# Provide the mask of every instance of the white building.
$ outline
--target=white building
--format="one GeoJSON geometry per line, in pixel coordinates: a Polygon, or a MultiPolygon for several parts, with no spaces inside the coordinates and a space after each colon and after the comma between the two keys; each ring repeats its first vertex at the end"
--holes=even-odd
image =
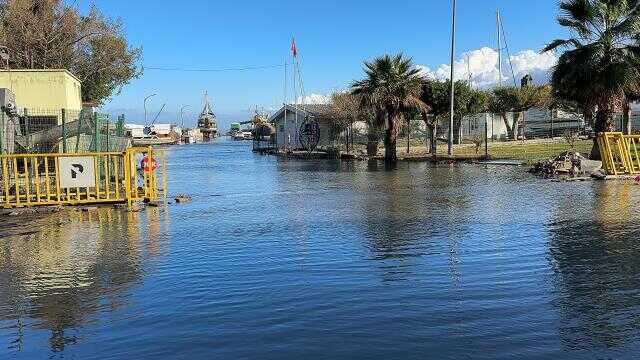
{"type": "MultiPolygon", "coordinates": [[[[524,118],[521,118],[518,134],[522,134],[523,128],[526,138],[549,137],[553,134],[553,136],[562,136],[566,130],[579,131],[585,128],[585,124],[584,119],[580,116],[560,110],[552,110],[536,108],[524,112],[524,118]]],[[[469,139],[479,135],[484,137],[485,120],[487,125],[487,137],[495,141],[508,139],[508,133],[504,118],[499,114],[482,113],[477,115],[465,117],[461,124],[461,134],[463,139],[469,139]]],[[[506,113],[506,119],[510,127],[513,126],[514,118],[514,113],[506,113]]]]}
{"type": "Polygon", "coordinates": [[[289,104],[284,106],[269,118],[269,122],[273,124],[276,128],[276,142],[278,149],[302,150],[303,148],[298,135],[301,127],[306,119],[318,121],[320,131],[319,142],[317,146],[318,149],[324,149],[335,145],[333,139],[331,132],[331,122],[327,115],[329,110],[329,105],[323,105],[317,104],[293,105],[289,104]]]}
{"type": "MultiPolygon", "coordinates": [[[[630,114],[631,129],[633,133],[640,132],[640,110],[632,110],[630,114]]],[[[623,114],[616,114],[614,121],[614,126],[617,131],[627,131],[623,123],[623,114]]]]}
{"type": "Polygon", "coordinates": [[[125,132],[127,137],[134,138],[140,138],[145,137],[144,131],[145,127],[144,125],[132,124],[125,124],[124,126],[125,132]]]}

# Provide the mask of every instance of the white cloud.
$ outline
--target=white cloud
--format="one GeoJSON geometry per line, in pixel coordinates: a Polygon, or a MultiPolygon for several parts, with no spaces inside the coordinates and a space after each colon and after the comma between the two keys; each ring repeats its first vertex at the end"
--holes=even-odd
{"type": "MultiPolygon", "coordinates": [[[[470,78],[473,86],[481,88],[486,88],[494,86],[498,83],[498,51],[487,47],[467,52],[454,62],[455,80],[466,80],[470,78]]],[[[544,83],[548,81],[551,69],[557,62],[557,57],[553,52],[541,53],[531,50],[524,50],[510,57],[517,84],[521,78],[527,74],[531,75],[536,83],[544,83]]],[[[440,80],[449,80],[451,67],[447,64],[443,64],[433,70],[423,65],[418,66],[425,77],[440,80]]],[[[503,57],[502,72],[501,77],[504,84],[512,84],[513,80],[509,63],[503,57]]]]}
{"type": "Polygon", "coordinates": [[[317,94],[314,93],[303,97],[299,97],[296,101],[300,104],[313,104],[311,105],[320,104],[326,104],[330,103],[331,98],[327,95],[317,94]]]}

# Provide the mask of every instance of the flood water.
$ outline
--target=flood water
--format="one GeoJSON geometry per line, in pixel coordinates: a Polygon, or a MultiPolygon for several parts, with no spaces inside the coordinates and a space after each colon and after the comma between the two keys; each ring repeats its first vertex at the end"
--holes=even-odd
{"type": "Polygon", "coordinates": [[[420,163],[400,164],[392,171],[379,164],[326,161],[295,161],[251,154],[250,144],[222,141],[215,144],[175,147],[168,152],[171,194],[190,193],[194,202],[129,213],[114,209],[54,214],[35,218],[26,224],[14,218],[0,219],[0,359],[340,359],[519,359],[633,359],[640,353],[640,185],[608,182],[558,183],[532,177],[523,168],[479,165],[434,166],[420,163]]]}

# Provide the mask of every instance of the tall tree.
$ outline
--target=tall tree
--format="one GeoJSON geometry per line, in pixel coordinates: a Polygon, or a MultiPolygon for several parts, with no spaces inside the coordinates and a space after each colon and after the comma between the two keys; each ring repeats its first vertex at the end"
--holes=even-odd
{"type": "MultiPolygon", "coordinates": [[[[332,136],[336,141],[342,133],[345,135],[345,141],[348,153],[351,150],[349,145],[353,140],[348,137],[353,137],[353,125],[357,122],[363,122],[374,129],[371,131],[377,131],[373,122],[373,115],[369,107],[363,105],[361,97],[352,94],[348,92],[336,92],[331,95],[330,110],[328,116],[332,123],[332,136]]],[[[379,142],[379,137],[376,137],[376,142],[379,142]]]]}
{"type": "MultiPolygon", "coordinates": [[[[560,8],[559,24],[567,28],[571,34],[571,38],[554,40],[542,50],[550,51],[560,48],[567,48],[560,57],[552,76],[552,85],[562,93],[570,97],[577,92],[581,93],[573,99],[579,103],[597,106],[596,119],[593,129],[598,133],[609,131],[613,128],[613,117],[615,112],[621,109],[629,94],[636,93],[640,82],[640,36],[638,32],[640,25],[640,5],[638,0],[561,0],[560,8]]],[[[595,139],[591,155],[595,159],[601,158],[597,143],[595,139]]]]}
{"type": "Polygon", "coordinates": [[[455,118],[458,131],[457,132],[457,142],[461,144],[462,138],[462,122],[465,117],[476,115],[486,111],[488,102],[488,94],[484,91],[474,89],[470,87],[468,83],[459,81],[456,85],[456,99],[458,96],[458,92],[461,94],[460,101],[457,101],[455,105],[456,116],[455,118]]]}
{"type": "Polygon", "coordinates": [[[493,90],[487,103],[487,107],[490,112],[494,114],[499,114],[503,119],[509,138],[515,141],[519,136],[519,128],[523,120],[523,114],[527,111],[535,107],[544,107],[549,105],[551,101],[551,88],[547,85],[540,86],[532,85],[525,85],[521,88],[513,87],[498,87],[493,90]],[[511,112],[513,113],[513,121],[509,122],[507,115],[511,112]]]}
{"type": "Polygon", "coordinates": [[[25,68],[30,69],[63,68],[69,70],[82,81],[82,95],[83,101],[101,102],[115,94],[132,79],[140,75],[141,69],[138,65],[141,55],[141,48],[131,47],[124,36],[121,23],[110,19],[101,14],[96,7],[92,7],[86,15],[81,14],[78,9],[60,0],[0,0],[0,45],[8,47],[10,59],[9,67],[18,69],[25,68]]]}
{"type": "MultiPolygon", "coordinates": [[[[478,114],[486,110],[488,98],[487,94],[483,91],[474,89],[465,81],[456,81],[454,87],[455,91],[454,116],[454,128],[455,142],[460,144],[462,137],[462,122],[465,117],[478,114]]],[[[423,90],[421,99],[427,104],[430,110],[429,114],[423,114],[423,119],[427,119],[427,127],[433,132],[435,129],[435,123],[431,124],[428,122],[434,122],[434,119],[439,119],[450,113],[450,83],[429,79],[423,80],[423,90]]]]}
{"type": "Polygon", "coordinates": [[[422,86],[421,100],[428,106],[422,114],[422,117],[430,134],[430,152],[435,155],[437,147],[437,121],[450,112],[450,91],[448,83],[429,79],[424,79],[422,86]]]}
{"type": "Polygon", "coordinates": [[[538,86],[530,84],[526,84],[520,88],[516,89],[515,94],[514,102],[512,105],[512,110],[514,113],[514,122],[513,126],[514,134],[514,139],[517,139],[520,134],[518,134],[518,130],[521,125],[523,126],[523,132],[521,136],[524,140],[526,135],[524,132],[524,124],[526,112],[533,108],[543,108],[548,107],[551,103],[551,87],[548,85],[538,86]]]}
{"type": "Polygon", "coordinates": [[[410,58],[399,54],[394,56],[386,55],[364,63],[365,78],[352,84],[352,92],[357,95],[363,95],[365,99],[375,107],[378,121],[385,119],[385,162],[397,162],[397,144],[398,130],[403,110],[411,108],[421,110],[425,108],[425,104],[420,100],[421,84],[420,70],[415,66],[410,58]]]}
{"type": "Polygon", "coordinates": [[[507,135],[509,139],[514,139],[514,128],[513,123],[508,120],[508,113],[512,110],[515,96],[514,93],[516,89],[515,87],[498,87],[489,93],[489,97],[487,107],[489,112],[493,114],[498,114],[503,120],[503,122],[507,131],[507,135]]]}

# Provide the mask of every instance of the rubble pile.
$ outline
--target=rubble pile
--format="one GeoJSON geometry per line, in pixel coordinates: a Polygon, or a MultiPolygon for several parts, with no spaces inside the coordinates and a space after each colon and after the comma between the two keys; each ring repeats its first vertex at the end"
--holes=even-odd
{"type": "Polygon", "coordinates": [[[578,152],[570,150],[562,153],[553,159],[537,162],[528,172],[541,175],[556,176],[567,176],[571,177],[586,176],[590,176],[600,171],[602,165],[601,161],[590,160],[578,152]]]}

